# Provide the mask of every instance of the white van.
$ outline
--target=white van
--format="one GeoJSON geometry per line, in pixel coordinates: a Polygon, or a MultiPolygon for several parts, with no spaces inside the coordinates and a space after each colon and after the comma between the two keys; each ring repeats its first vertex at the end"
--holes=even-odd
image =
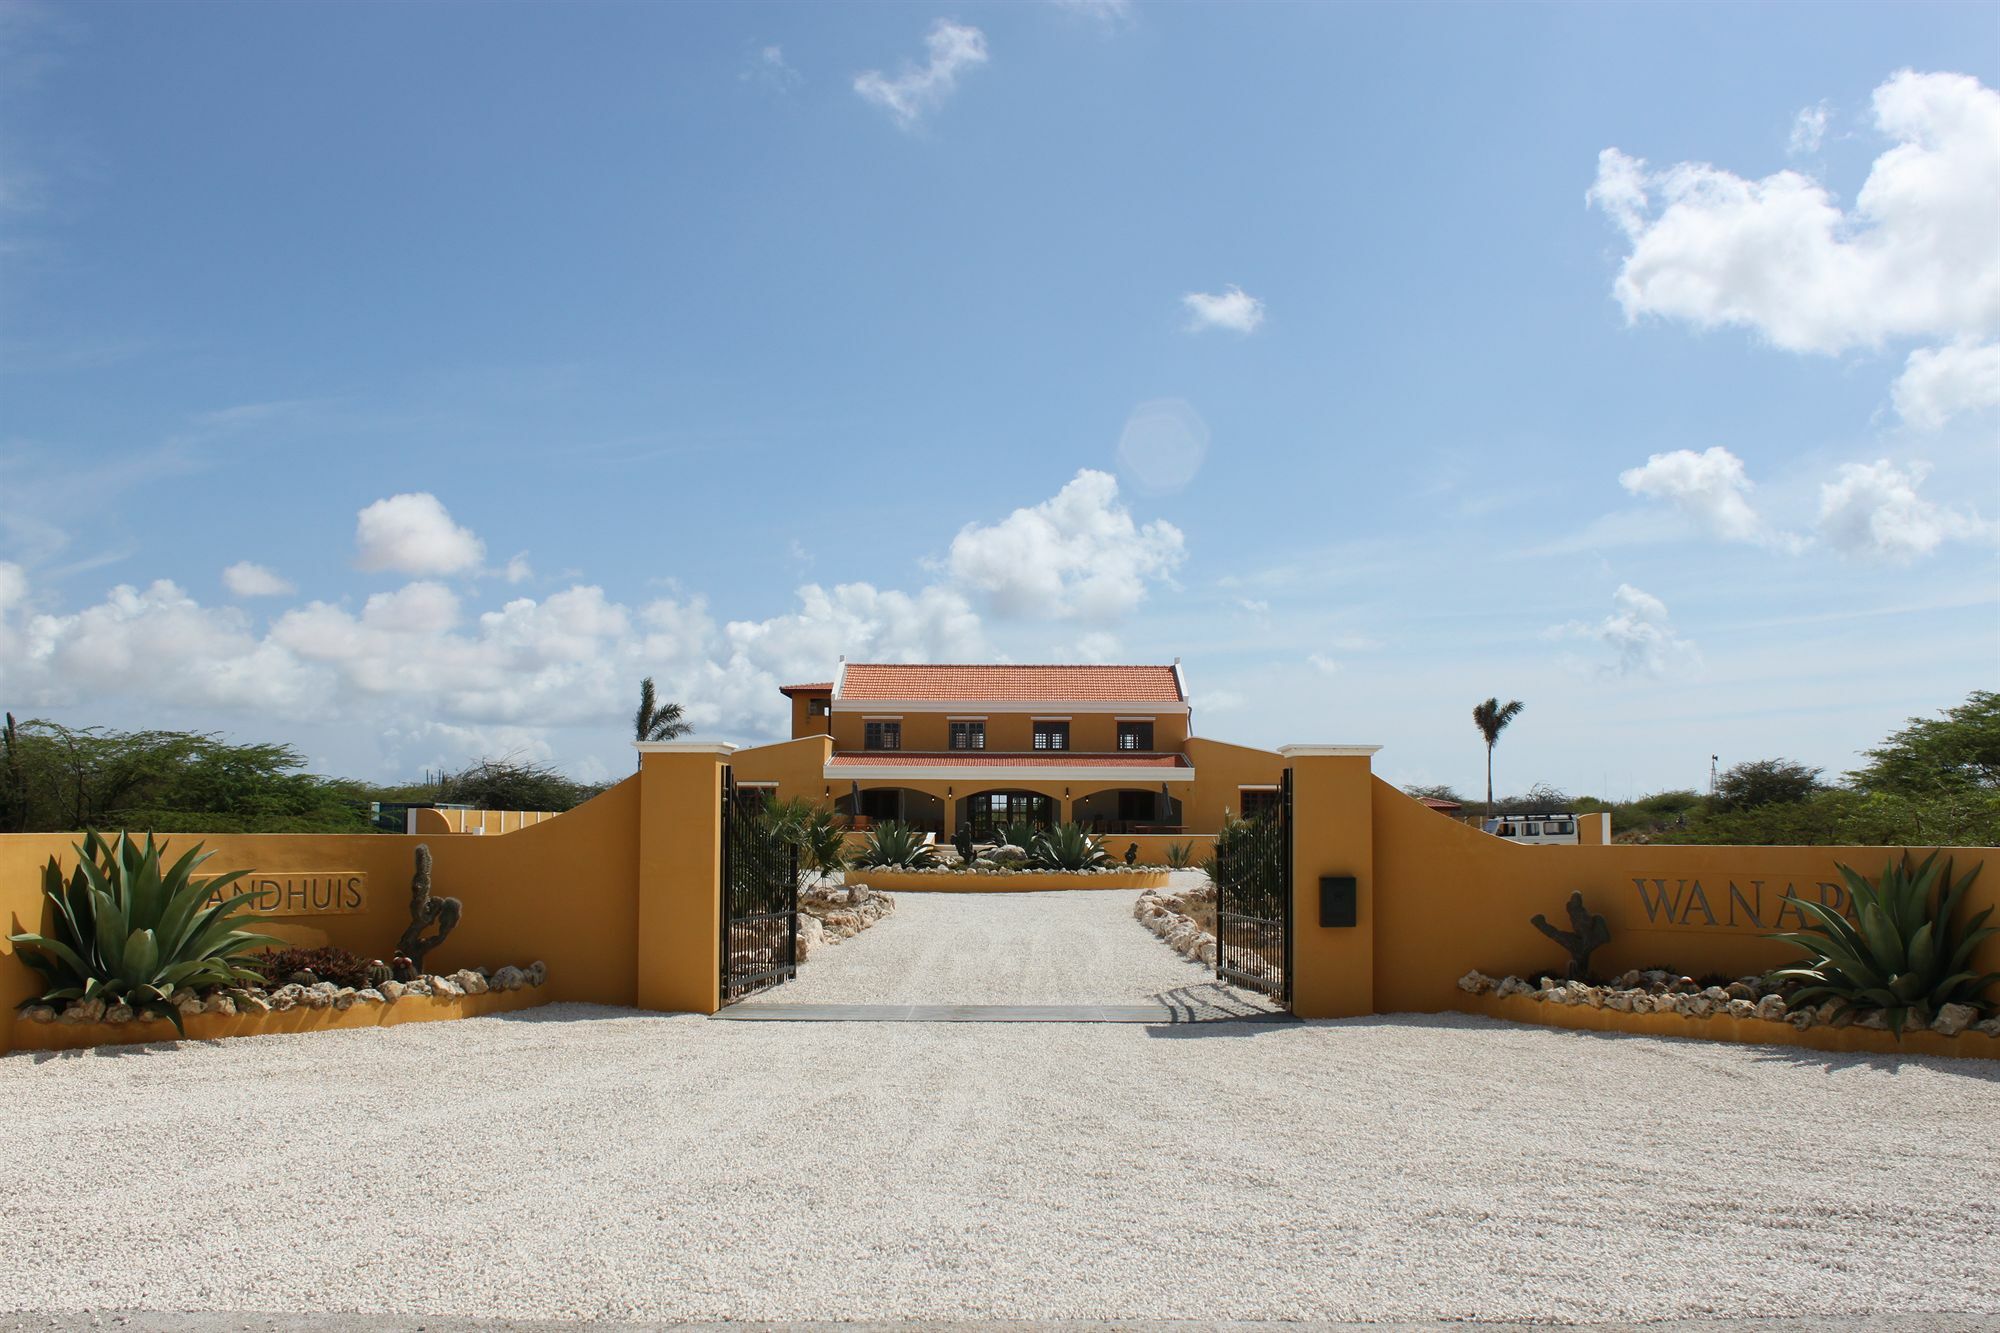
{"type": "Polygon", "coordinates": [[[1533,813],[1533,814],[1488,817],[1481,825],[1484,831],[1507,840],[1529,845],[1578,845],[1577,818],[1573,813],[1533,813]]]}

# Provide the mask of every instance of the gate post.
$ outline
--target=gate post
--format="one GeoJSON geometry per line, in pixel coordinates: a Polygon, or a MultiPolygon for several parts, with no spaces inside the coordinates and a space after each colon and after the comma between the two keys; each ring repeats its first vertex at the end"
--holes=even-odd
{"type": "Polygon", "coordinates": [[[637,915],[637,1007],[658,1011],[712,1014],[720,1007],[721,866],[724,853],[721,802],[726,761],[735,747],[724,742],[638,742],[641,757],[637,915]]]}
{"type": "Polygon", "coordinates": [[[1373,871],[1373,783],[1371,760],[1379,745],[1296,745],[1279,748],[1293,774],[1292,807],[1292,1012],[1304,1018],[1360,1017],[1373,1012],[1374,968],[1373,871]],[[1321,925],[1321,878],[1353,877],[1355,918],[1354,925],[1321,925]]]}

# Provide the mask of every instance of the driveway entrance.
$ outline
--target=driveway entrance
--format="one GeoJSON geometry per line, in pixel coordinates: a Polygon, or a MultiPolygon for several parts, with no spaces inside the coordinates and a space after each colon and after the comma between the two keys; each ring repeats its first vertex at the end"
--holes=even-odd
{"type": "Polygon", "coordinates": [[[792,982],[730,1006],[717,1016],[732,1019],[792,1017],[1165,1022],[1270,1015],[1280,1008],[1266,997],[1218,983],[1211,968],[1182,958],[1133,919],[1136,892],[1127,889],[1008,893],[898,892],[895,912],[861,934],[813,954],[792,982]],[[870,1006],[874,1013],[807,1014],[805,1006],[870,1006]],[[992,1013],[940,1012],[991,1006],[992,1013]]]}

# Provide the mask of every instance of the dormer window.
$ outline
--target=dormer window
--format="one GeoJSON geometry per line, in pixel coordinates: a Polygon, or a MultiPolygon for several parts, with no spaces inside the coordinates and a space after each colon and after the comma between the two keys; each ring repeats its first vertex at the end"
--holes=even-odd
{"type": "Polygon", "coordinates": [[[872,751],[885,750],[900,750],[900,719],[892,720],[869,720],[865,722],[864,748],[872,751]]]}
{"type": "Polygon", "coordinates": [[[1120,720],[1117,724],[1117,748],[1122,751],[1152,751],[1154,747],[1154,728],[1151,720],[1120,720]]]}

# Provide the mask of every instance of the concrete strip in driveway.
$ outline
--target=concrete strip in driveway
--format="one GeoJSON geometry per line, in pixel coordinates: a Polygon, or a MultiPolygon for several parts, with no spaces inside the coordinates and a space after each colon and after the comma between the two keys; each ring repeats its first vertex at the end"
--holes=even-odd
{"type": "Polygon", "coordinates": [[[404,1333],[563,1333],[587,1327],[595,1333],[868,1333],[905,1333],[909,1330],[947,1328],[956,1333],[1453,1333],[1457,1330],[1478,1330],[1482,1333],[2000,1333],[2000,1317],[1930,1314],[1848,1318],[1745,1318],[1575,1324],[1463,1322],[1325,1323],[1310,1321],[1197,1321],[843,1323],[822,1321],[783,1323],[653,1323],[407,1318],[344,1314],[163,1314],[152,1312],[106,1312],[90,1314],[16,1315],[0,1325],[18,1333],[78,1333],[82,1330],[116,1329],[129,1333],[404,1333]]]}

